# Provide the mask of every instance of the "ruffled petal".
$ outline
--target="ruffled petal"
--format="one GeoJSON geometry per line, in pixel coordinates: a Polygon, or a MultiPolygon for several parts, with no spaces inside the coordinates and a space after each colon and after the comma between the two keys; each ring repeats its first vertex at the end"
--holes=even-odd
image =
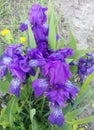
{"type": "Polygon", "coordinates": [[[10,70],[12,74],[12,76],[18,77],[19,80],[24,81],[25,75],[25,73],[20,69],[18,65],[15,64],[10,66],[10,70]]]}
{"type": "Polygon", "coordinates": [[[50,83],[52,85],[56,85],[56,84],[60,85],[64,85],[67,80],[71,77],[71,73],[69,69],[69,65],[67,63],[63,62],[59,61],[61,60],[57,60],[55,61],[51,61],[49,62],[44,66],[42,71],[43,75],[49,77],[50,83]]]}
{"type": "Polygon", "coordinates": [[[15,56],[15,51],[18,50],[16,49],[23,46],[23,44],[12,44],[8,46],[5,51],[5,54],[12,58],[13,58],[14,54],[15,56]]]}
{"type": "Polygon", "coordinates": [[[73,82],[67,81],[65,85],[65,88],[64,88],[70,95],[71,93],[71,97],[74,98],[76,97],[76,95],[79,91],[79,89],[73,84],[71,83],[73,82]]]}
{"type": "Polygon", "coordinates": [[[46,61],[43,59],[34,59],[33,61],[33,59],[29,61],[29,66],[32,67],[39,67],[45,65],[46,61]]]}
{"type": "Polygon", "coordinates": [[[7,66],[9,66],[12,62],[12,58],[4,54],[3,56],[2,54],[2,58],[1,63],[7,66]]]}
{"type": "Polygon", "coordinates": [[[47,80],[45,79],[37,79],[33,81],[32,86],[34,90],[35,97],[39,97],[43,92],[45,92],[48,86],[49,85],[47,80]]]}
{"type": "Polygon", "coordinates": [[[62,111],[62,110],[58,105],[54,105],[51,109],[51,112],[48,118],[49,121],[53,124],[60,126],[62,126],[64,122],[64,117],[62,111]]]}
{"type": "Polygon", "coordinates": [[[31,8],[29,13],[29,17],[30,23],[34,25],[37,24],[41,24],[45,23],[47,19],[46,17],[45,10],[46,12],[47,8],[42,8],[42,6],[38,4],[34,4],[31,8]]]}
{"type": "Polygon", "coordinates": [[[17,78],[13,78],[10,84],[9,93],[13,94],[18,97],[20,93],[20,87],[21,83],[19,79],[16,77],[17,78]]]}

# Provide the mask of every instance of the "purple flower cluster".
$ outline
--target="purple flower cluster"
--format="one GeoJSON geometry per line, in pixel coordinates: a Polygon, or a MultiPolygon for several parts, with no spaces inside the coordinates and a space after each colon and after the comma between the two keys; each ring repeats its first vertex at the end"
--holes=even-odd
{"type": "Polygon", "coordinates": [[[86,77],[92,73],[93,71],[94,73],[94,59],[93,55],[89,54],[88,53],[86,58],[80,58],[78,62],[78,74],[80,78],[81,83],[83,83],[85,77],[86,77]]]}
{"type": "Polygon", "coordinates": [[[22,32],[28,29],[28,23],[29,22],[30,23],[32,31],[33,31],[36,42],[36,43],[40,49],[40,45],[43,49],[42,50],[46,48],[47,48],[48,44],[48,31],[49,29],[47,23],[46,25],[47,19],[45,12],[47,11],[47,8],[43,8],[41,5],[37,4],[36,4],[32,6],[29,12],[29,16],[28,16],[29,18],[27,19],[29,19],[28,22],[24,22],[24,23],[21,24],[19,28],[19,30],[23,31],[22,32]]]}
{"type": "Polygon", "coordinates": [[[16,94],[14,95],[19,96],[20,92],[20,88],[21,84],[25,82],[26,77],[28,74],[33,75],[35,74],[34,69],[32,67],[28,66],[29,62],[28,55],[25,54],[22,48],[23,45],[21,44],[15,44],[8,46],[5,51],[5,53],[1,56],[0,63],[0,78],[1,78],[7,74],[8,70],[9,70],[13,78],[10,84],[9,93],[16,94]]]}
{"type": "Polygon", "coordinates": [[[42,78],[35,79],[32,84],[32,86],[34,90],[35,97],[39,97],[40,95],[44,94],[50,102],[50,106],[51,112],[48,118],[49,121],[53,124],[55,124],[61,126],[63,124],[64,120],[63,114],[62,111],[62,107],[65,107],[65,103],[68,101],[70,101],[70,102],[75,98],[77,93],[78,93],[78,89],[74,84],[73,86],[72,82],[68,80],[70,79],[72,75],[70,71],[69,66],[66,62],[66,58],[73,55],[73,50],[69,48],[65,48],[58,50],[51,53],[47,57],[43,59],[43,63],[41,66],[40,63],[35,61],[35,63],[32,63],[36,66],[34,67],[38,67],[38,63],[39,63],[40,69],[40,73],[42,78]]]}
{"type": "Polygon", "coordinates": [[[21,44],[14,44],[7,47],[4,54],[1,56],[0,65],[0,77],[2,77],[6,75],[8,70],[9,70],[12,76],[12,80],[10,84],[9,93],[19,96],[20,92],[20,88],[23,83],[26,83],[27,76],[33,75],[34,76],[36,72],[35,73],[34,68],[40,68],[40,77],[39,77],[33,81],[32,85],[31,85],[34,90],[35,97],[38,97],[43,94],[47,97],[50,102],[51,113],[48,118],[49,120],[52,124],[56,124],[60,126],[63,124],[64,120],[63,114],[62,111],[62,107],[65,107],[65,103],[69,100],[73,100],[78,92],[78,89],[68,80],[70,79],[72,75],[70,71],[69,66],[66,61],[66,58],[72,55],[73,55],[73,50],[70,48],[65,48],[55,51],[50,52],[48,56],[44,57],[39,48],[35,48],[35,49],[28,48],[24,51],[22,48],[23,45],[21,44]]]}
{"type": "MultiPolygon", "coordinates": [[[[35,75],[36,73],[35,68],[39,68],[40,69],[40,73],[37,79],[34,80],[31,85],[34,91],[35,97],[39,97],[43,94],[49,100],[51,112],[48,118],[49,121],[53,124],[55,124],[61,127],[64,121],[64,117],[62,112],[62,108],[65,107],[67,102],[70,101],[70,102],[75,98],[77,93],[78,93],[78,88],[69,80],[72,76],[72,74],[70,70],[69,65],[66,61],[66,59],[74,54],[74,53],[73,49],[69,48],[65,48],[57,50],[50,50],[48,47],[48,31],[49,29],[47,24],[45,23],[47,20],[45,13],[46,9],[48,8],[42,8],[40,4],[39,6],[38,4],[32,6],[29,13],[29,19],[31,26],[31,28],[33,31],[37,46],[37,47],[33,49],[29,47],[26,48],[26,50],[23,50],[23,45],[21,44],[14,44],[7,47],[4,54],[1,56],[0,63],[0,76],[1,78],[6,75],[9,70],[12,76],[12,80],[10,84],[9,93],[19,96],[20,92],[21,85],[26,82],[27,77],[31,75],[35,75]]],[[[25,31],[28,27],[27,23],[22,23],[19,28],[21,31],[25,31]]]]}
{"type": "Polygon", "coordinates": [[[94,72],[94,58],[92,54],[87,53],[86,56],[87,57],[84,57],[80,58],[78,62],[74,63],[73,62],[69,65],[76,65],[77,67],[77,73],[80,78],[80,82],[83,83],[84,79],[93,72],[94,72]]]}

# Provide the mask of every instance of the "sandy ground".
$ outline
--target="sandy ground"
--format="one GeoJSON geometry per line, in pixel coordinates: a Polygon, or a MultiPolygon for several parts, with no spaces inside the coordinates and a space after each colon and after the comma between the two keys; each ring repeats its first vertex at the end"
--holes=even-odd
{"type": "MultiPolygon", "coordinates": [[[[54,0],[55,6],[57,9],[57,11],[59,7],[59,10],[61,6],[62,10],[61,8],[62,14],[62,24],[61,22],[62,28],[62,33],[65,38],[67,37],[68,33],[68,31],[67,31],[69,27],[69,25],[71,25],[73,32],[74,36],[75,36],[78,43],[78,48],[83,49],[88,48],[92,48],[94,51],[94,0],[57,0],[59,1],[55,0],[54,0]],[[57,3],[58,1],[58,5],[57,3]]],[[[61,26],[60,27],[61,29],[61,26]]]]}

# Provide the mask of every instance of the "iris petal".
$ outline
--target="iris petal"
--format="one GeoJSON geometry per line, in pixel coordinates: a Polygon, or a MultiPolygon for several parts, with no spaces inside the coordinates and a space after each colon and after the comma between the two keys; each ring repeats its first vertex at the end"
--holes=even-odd
{"type": "Polygon", "coordinates": [[[46,63],[44,59],[33,59],[35,60],[30,60],[29,62],[29,66],[32,67],[37,67],[42,66],[46,63]]]}
{"type": "Polygon", "coordinates": [[[19,79],[17,78],[13,78],[10,84],[9,93],[13,94],[18,97],[20,93],[20,87],[21,83],[19,79]]]}
{"type": "Polygon", "coordinates": [[[30,23],[34,25],[37,24],[41,24],[45,23],[47,19],[46,17],[45,10],[46,12],[47,8],[42,8],[42,6],[38,4],[34,4],[31,8],[29,13],[29,17],[30,23]]]}
{"type": "Polygon", "coordinates": [[[11,64],[12,60],[12,58],[6,55],[3,55],[2,58],[2,64],[9,66],[11,64]]]}
{"type": "Polygon", "coordinates": [[[45,90],[46,92],[46,90],[48,86],[49,85],[47,80],[43,79],[37,79],[33,81],[32,86],[34,90],[35,96],[36,97],[40,96],[45,90]]]}
{"type": "Polygon", "coordinates": [[[52,109],[51,107],[51,112],[48,118],[49,121],[53,124],[55,124],[59,126],[62,126],[64,122],[64,117],[62,111],[62,110],[58,105],[54,105],[52,109]]]}

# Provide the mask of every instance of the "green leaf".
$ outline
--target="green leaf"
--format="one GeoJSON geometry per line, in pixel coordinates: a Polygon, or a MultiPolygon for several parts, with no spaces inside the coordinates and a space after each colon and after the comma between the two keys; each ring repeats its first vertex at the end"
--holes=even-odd
{"type": "Polygon", "coordinates": [[[73,130],[77,130],[78,126],[79,125],[73,124],[73,130]]]}
{"type": "Polygon", "coordinates": [[[36,48],[36,44],[33,32],[32,31],[30,24],[28,24],[28,36],[29,34],[28,38],[29,46],[32,48],[36,48]]]}
{"type": "Polygon", "coordinates": [[[65,41],[62,37],[60,40],[60,43],[58,43],[57,48],[58,49],[63,48],[65,44],[65,41]]]}
{"type": "Polygon", "coordinates": [[[50,48],[55,50],[57,46],[56,37],[56,27],[55,23],[54,10],[50,13],[52,13],[49,25],[49,30],[48,41],[50,48]]]}
{"type": "Polygon", "coordinates": [[[68,64],[74,60],[72,59],[66,59],[66,61],[68,64]]]}
{"type": "Polygon", "coordinates": [[[81,113],[82,113],[87,106],[87,105],[84,107],[82,107],[78,109],[71,111],[73,112],[68,112],[65,116],[65,120],[68,121],[74,119],[81,113]]]}
{"type": "Polygon", "coordinates": [[[74,56],[72,56],[72,58],[76,59],[80,59],[79,58],[84,56],[84,54],[85,56],[88,51],[89,53],[89,50],[87,49],[83,50],[77,50],[74,52],[74,56]]]}
{"type": "Polygon", "coordinates": [[[69,47],[73,48],[75,51],[77,48],[77,44],[75,39],[72,33],[71,29],[70,28],[69,35],[69,47]]]}
{"type": "Polygon", "coordinates": [[[3,49],[1,45],[0,46],[0,57],[2,55],[3,51],[3,49]]]}
{"type": "Polygon", "coordinates": [[[77,97],[74,102],[74,105],[73,106],[69,105],[63,109],[64,116],[67,112],[68,112],[73,110],[77,105],[83,101],[85,97],[87,97],[90,93],[89,94],[90,90],[88,87],[83,93],[82,95],[78,96],[77,97]]]}
{"type": "Polygon", "coordinates": [[[18,107],[18,102],[17,97],[13,96],[8,103],[7,106],[2,112],[0,116],[0,123],[2,126],[5,125],[6,121],[8,123],[6,124],[12,126],[12,125],[15,119],[17,110],[19,109],[17,109],[18,107]]]}
{"type": "Polygon", "coordinates": [[[33,120],[33,118],[36,112],[36,109],[31,109],[30,111],[30,115],[31,123],[33,120]]]}
{"type": "Polygon", "coordinates": [[[89,95],[90,89],[88,87],[89,84],[94,77],[94,73],[93,73],[90,75],[89,76],[86,80],[81,88],[81,89],[77,97],[74,102],[74,105],[73,106],[69,105],[64,109],[63,110],[64,113],[68,113],[66,112],[73,110],[73,108],[74,108],[80,103],[81,103],[82,100],[89,95]]]}
{"type": "Polygon", "coordinates": [[[53,9],[51,0],[49,0],[48,3],[48,9],[47,13],[48,25],[50,23],[51,15],[51,13],[53,9]]]}
{"type": "Polygon", "coordinates": [[[6,39],[8,44],[12,44],[13,42],[13,37],[10,31],[6,36],[5,34],[5,39],[6,39]]]}
{"type": "Polygon", "coordinates": [[[31,109],[30,112],[30,118],[32,125],[32,130],[38,130],[38,125],[36,119],[34,117],[35,113],[36,115],[36,110],[35,109],[31,109]]]}
{"type": "Polygon", "coordinates": [[[9,102],[8,103],[7,108],[5,112],[6,115],[7,113],[9,121],[9,122],[11,126],[14,120],[14,118],[13,114],[16,114],[18,105],[17,98],[18,97],[13,96],[9,102]]]}
{"type": "Polygon", "coordinates": [[[6,76],[6,81],[8,81],[10,83],[12,79],[12,77],[10,73],[8,72],[6,76]]]}
{"type": "Polygon", "coordinates": [[[87,88],[90,83],[94,77],[94,73],[93,73],[89,75],[82,86],[78,95],[79,97],[82,93],[83,95],[83,93],[87,88]]]}
{"type": "Polygon", "coordinates": [[[8,93],[8,89],[10,84],[9,83],[8,81],[0,81],[0,91],[6,93],[8,93]]]}
{"type": "Polygon", "coordinates": [[[34,119],[33,118],[32,125],[32,130],[38,130],[38,125],[36,120],[34,119]]]}
{"type": "Polygon", "coordinates": [[[89,116],[91,117],[81,118],[83,119],[74,120],[70,122],[67,123],[71,124],[77,124],[75,125],[85,124],[90,122],[94,122],[94,116],[89,116]]]}
{"type": "Polygon", "coordinates": [[[65,122],[61,128],[57,130],[73,130],[72,127],[73,126],[65,122]]]}

